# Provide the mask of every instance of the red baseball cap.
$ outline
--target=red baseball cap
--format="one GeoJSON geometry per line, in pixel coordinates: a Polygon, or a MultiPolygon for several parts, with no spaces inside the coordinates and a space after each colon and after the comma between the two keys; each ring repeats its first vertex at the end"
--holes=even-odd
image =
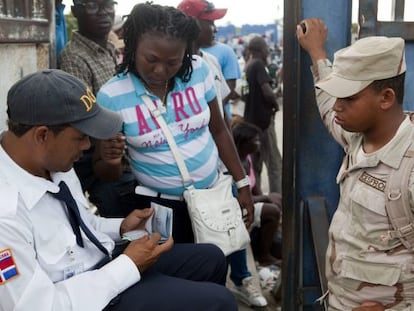
{"type": "Polygon", "coordinates": [[[216,9],[213,3],[203,0],[184,0],[178,5],[178,9],[188,16],[190,16],[202,20],[208,20],[212,21],[214,20],[221,19],[227,13],[227,9],[224,8],[216,9]]]}

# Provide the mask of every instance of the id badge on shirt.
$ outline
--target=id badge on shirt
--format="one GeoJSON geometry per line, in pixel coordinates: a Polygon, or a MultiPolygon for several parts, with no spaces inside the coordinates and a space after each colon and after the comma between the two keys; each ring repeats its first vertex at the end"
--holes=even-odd
{"type": "Polygon", "coordinates": [[[84,272],[84,267],[83,263],[78,263],[69,266],[65,268],[63,272],[64,274],[64,280],[68,279],[76,275],[84,272]]]}

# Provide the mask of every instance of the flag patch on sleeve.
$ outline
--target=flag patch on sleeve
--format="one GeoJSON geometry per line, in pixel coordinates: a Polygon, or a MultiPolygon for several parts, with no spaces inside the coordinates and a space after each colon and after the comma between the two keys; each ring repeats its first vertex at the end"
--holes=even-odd
{"type": "Polygon", "coordinates": [[[17,267],[12,254],[11,249],[6,249],[1,251],[0,252],[0,285],[4,284],[9,280],[13,278],[18,276],[19,274],[17,267]]]}

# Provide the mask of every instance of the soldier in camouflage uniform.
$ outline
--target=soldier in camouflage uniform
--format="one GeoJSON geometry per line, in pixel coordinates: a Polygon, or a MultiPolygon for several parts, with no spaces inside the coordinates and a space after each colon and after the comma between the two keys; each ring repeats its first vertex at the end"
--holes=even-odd
{"type": "MultiPolygon", "coordinates": [[[[344,149],[346,154],[337,178],[340,188],[340,200],[329,230],[329,243],[326,260],[326,270],[329,292],[329,311],[341,311],[414,310],[414,254],[412,249],[407,249],[398,238],[390,237],[391,224],[386,212],[384,191],[390,171],[398,169],[405,153],[409,149],[414,137],[414,127],[403,111],[404,82],[406,67],[404,55],[404,42],[402,38],[370,37],[361,39],[352,45],[335,53],[333,67],[327,58],[324,45],[327,37],[327,28],[321,19],[308,19],[303,21],[305,28],[298,24],[297,35],[300,44],[309,54],[313,62],[312,70],[316,87],[316,98],[321,117],[329,132],[344,149]]],[[[410,205],[412,210],[414,204],[412,199],[414,192],[412,173],[409,181],[410,205]]]]}

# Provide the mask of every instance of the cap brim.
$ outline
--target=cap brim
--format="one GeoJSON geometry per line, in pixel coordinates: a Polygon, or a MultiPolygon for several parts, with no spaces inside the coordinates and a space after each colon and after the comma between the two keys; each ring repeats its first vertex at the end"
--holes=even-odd
{"type": "Polygon", "coordinates": [[[364,89],[374,81],[354,81],[345,79],[332,74],[327,77],[323,79],[316,83],[316,87],[321,89],[330,95],[337,98],[344,98],[352,96],[356,94],[364,89]]]}
{"type": "Polygon", "coordinates": [[[215,20],[223,18],[226,14],[227,13],[227,9],[214,9],[214,10],[206,12],[204,12],[197,17],[198,19],[205,20],[215,20]]]}
{"type": "Polygon", "coordinates": [[[107,139],[113,137],[121,131],[123,122],[120,116],[114,112],[104,108],[99,107],[99,111],[90,118],[79,121],[74,122],[69,125],[77,129],[83,133],[91,137],[99,139],[107,139]]]}

